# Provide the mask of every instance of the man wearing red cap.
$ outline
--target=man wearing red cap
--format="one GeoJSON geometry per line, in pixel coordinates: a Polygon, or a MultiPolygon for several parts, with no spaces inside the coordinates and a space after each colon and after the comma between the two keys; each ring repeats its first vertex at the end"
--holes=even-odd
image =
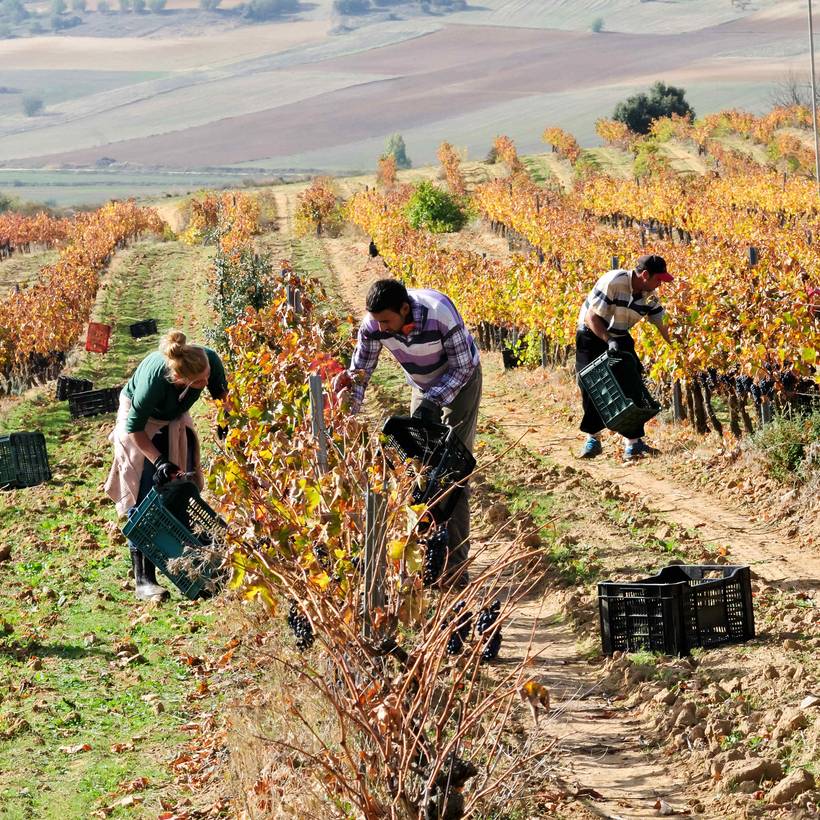
{"type": "MultiPolygon", "coordinates": [[[[639,404],[642,390],[642,367],[634,352],[634,342],[629,332],[630,328],[645,317],[656,326],[665,341],[671,344],[664,311],[655,293],[660,283],[673,281],[664,259],[657,255],[644,255],[639,258],[633,270],[617,269],[609,271],[598,280],[586,299],[579,314],[576,337],[576,373],[607,351],[622,357],[612,368],[627,397],[639,404]]],[[[582,387],[583,418],[579,428],[588,435],[580,457],[593,458],[602,452],[599,434],[605,426],[590,396],[582,387]]],[[[641,422],[625,437],[624,458],[630,460],[658,452],[643,441],[644,430],[641,422]]]]}

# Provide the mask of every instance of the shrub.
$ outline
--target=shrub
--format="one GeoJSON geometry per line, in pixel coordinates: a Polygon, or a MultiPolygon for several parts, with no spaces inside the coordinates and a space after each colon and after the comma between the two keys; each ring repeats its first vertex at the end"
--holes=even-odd
{"type": "Polygon", "coordinates": [[[334,12],[344,15],[353,15],[366,14],[371,11],[370,0],[334,0],[333,5],[334,12]]]}
{"type": "Polygon", "coordinates": [[[217,9],[220,4],[221,0],[199,0],[199,5],[201,9],[208,11],[213,11],[217,9]]]}
{"type": "Polygon", "coordinates": [[[298,0],[250,0],[245,9],[245,16],[251,19],[258,20],[263,20],[275,18],[298,10],[299,6],[298,0]]]}
{"type": "Polygon", "coordinates": [[[647,93],[636,94],[617,104],[612,118],[627,125],[632,131],[642,134],[649,133],[653,120],[663,117],[668,117],[674,114],[694,119],[695,113],[685,98],[685,91],[679,87],[669,86],[662,82],[656,82],[647,93]]]}
{"type": "Polygon", "coordinates": [[[87,11],[87,0],[71,0],[71,7],[74,12],[78,12],[82,13],[87,11]]]}
{"type": "Polygon", "coordinates": [[[762,458],[767,473],[780,482],[795,484],[807,481],[817,459],[813,449],[820,438],[820,411],[805,417],[778,416],[756,433],[753,439],[753,445],[762,458]]]}
{"type": "Polygon", "coordinates": [[[425,229],[435,233],[451,232],[460,230],[466,222],[466,215],[455,199],[448,193],[437,187],[428,181],[423,181],[418,186],[409,201],[406,210],[406,216],[411,226],[416,229],[425,229]]]}
{"type": "Polygon", "coordinates": [[[104,14],[110,12],[110,6],[107,0],[98,0],[97,7],[97,11],[104,14]]]}
{"type": "Polygon", "coordinates": [[[598,33],[602,31],[604,27],[604,19],[601,17],[596,17],[591,24],[590,29],[593,33],[598,33]]]}
{"type": "Polygon", "coordinates": [[[119,8],[121,13],[126,13],[130,11],[132,7],[131,4],[131,0],[118,0],[119,8]]]}
{"type": "Polygon", "coordinates": [[[160,13],[164,10],[166,6],[167,0],[148,0],[148,6],[152,13],[160,13]]]}
{"type": "Polygon", "coordinates": [[[67,10],[67,6],[65,0],[51,0],[51,11],[52,15],[61,15],[67,10]]]}
{"type": "Polygon", "coordinates": [[[144,13],[146,8],[146,0],[132,0],[132,5],[134,12],[139,13],[144,13]]]}
{"type": "Polygon", "coordinates": [[[23,111],[27,117],[31,117],[35,116],[43,111],[44,107],[44,103],[41,98],[29,95],[24,95],[21,101],[23,111]]]}

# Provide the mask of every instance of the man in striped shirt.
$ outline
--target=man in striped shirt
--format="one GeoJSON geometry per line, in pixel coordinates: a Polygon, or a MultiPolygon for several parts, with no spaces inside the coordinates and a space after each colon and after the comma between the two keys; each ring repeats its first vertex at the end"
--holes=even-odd
{"type": "MultiPolygon", "coordinates": [[[[671,344],[664,310],[654,292],[661,283],[673,281],[663,258],[656,255],[647,255],[639,257],[633,270],[617,269],[609,271],[598,280],[586,299],[579,313],[576,337],[576,373],[607,351],[615,355],[622,354],[621,360],[613,365],[613,372],[627,396],[637,403],[641,403],[642,383],[642,367],[634,352],[634,342],[629,332],[630,328],[645,317],[654,325],[667,343],[671,344]]],[[[590,396],[581,387],[584,415],[579,428],[588,436],[581,454],[582,458],[593,458],[603,452],[598,434],[605,426],[590,396]]],[[[644,432],[643,424],[637,424],[625,439],[624,458],[630,460],[657,452],[643,441],[644,432]]]]}
{"type": "MultiPolygon", "coordinates": [[[[367,315],[359,327],[357,345],[348,371],[337,377],[336,390],[351,389],[351,410],[357,412],[363,399],[366,387],[377,364],[382,348],[386,348],[400,364],[412,389],[411,413],[415,417],[446,424],[454,430],[468,449],[473,450],[482,386],[482,376],[478,348],[453,303],[446,295],[431,289],[406,289],[402,283],[393,279],[380,279],[371,286],[366,299],[367,315]]],[[[447,572],[450,579],[459,587],[467,581],[465,562],[469,552],[469,488],[465,486],[448,524],[450,551],[447,572]]]]}

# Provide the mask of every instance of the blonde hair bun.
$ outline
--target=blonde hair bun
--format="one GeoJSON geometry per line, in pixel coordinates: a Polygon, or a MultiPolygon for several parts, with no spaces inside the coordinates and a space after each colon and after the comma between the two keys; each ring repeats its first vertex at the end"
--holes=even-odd
{"type": "Polygon", "coordinates": [[[205,371],[209,364],[206,352],[202,347],[188,344],[186,334],[179,330],[174,329],[165,334],[160,341],[159,349],[166,361],[166,366],[170,377],[175,376],[186,379],[191,379],[200,375],[205,371]]]}

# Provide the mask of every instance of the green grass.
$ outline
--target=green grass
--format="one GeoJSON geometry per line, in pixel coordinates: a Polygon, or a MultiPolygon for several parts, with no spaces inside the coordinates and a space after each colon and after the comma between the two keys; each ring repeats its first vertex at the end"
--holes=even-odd
{"type": "Polygon", "coordinates": [[[0,169],[0,189],[22,201],[46,202],[55,206],[98,205],[112,198],[154,198],[194,192],[199,190],[235,186],[253,178],[250,172],[242,174],[222,174],[198,172],[163,172],[155,171],[143,172],[116,170],[78,169],[73,170],[31,169],[0,169]]]}
{"type": "MultiPolygon", "coordinates": [[[[198,681],[183,656],[202,653],[214,642],[209,626],[214,623],[213,604],[188,602],[175,593],[170,603],[158,608],[136,604],[128,576],[128,548],[119,532],[113,504],[101,491],[112,453],[107,438],[114,416],[72,421],[65,403],[55,402],[50,384],[8,404],[0,422],[0,430],[41,430],[47,438],[53,481],[35,488],[0,493],[0,543],[12,545],[11,560],[0,564],[0,742],[0,813],[3,818],[84,818],[115,800],[123,785],[143,776],[149,784],[139,794],[144,802],[114,811],[111,816],[158,816],[161,797],[173,801],[180,796],[166,763],[188,736],[181,728],[194,714],[189,699],[198,681]],[[116,655],[116,641],[131,640],[142,657],[129,663],[116,655]],[[114,743],[133,744],[133,750],[111,752],[114,743]],[[90,750],[72,754],[62,748],[89,745],[90,750]]],[[[178,323],[199,338],[205,294],[204,279],[211,251],[172,243],[144,242],[117,254],[107,286],[99,300],[98,318],[117,317],[112,345],[106,356],[82,354],[73,374],[93,379],[96,385],[121,384],[142,356],[157,344],[157,338],[131,340],[128,323],[151,316],[163,327],[178,323]]],[[[207,430],[204,401],[197,406],[202,432],[207,430]]]]}

